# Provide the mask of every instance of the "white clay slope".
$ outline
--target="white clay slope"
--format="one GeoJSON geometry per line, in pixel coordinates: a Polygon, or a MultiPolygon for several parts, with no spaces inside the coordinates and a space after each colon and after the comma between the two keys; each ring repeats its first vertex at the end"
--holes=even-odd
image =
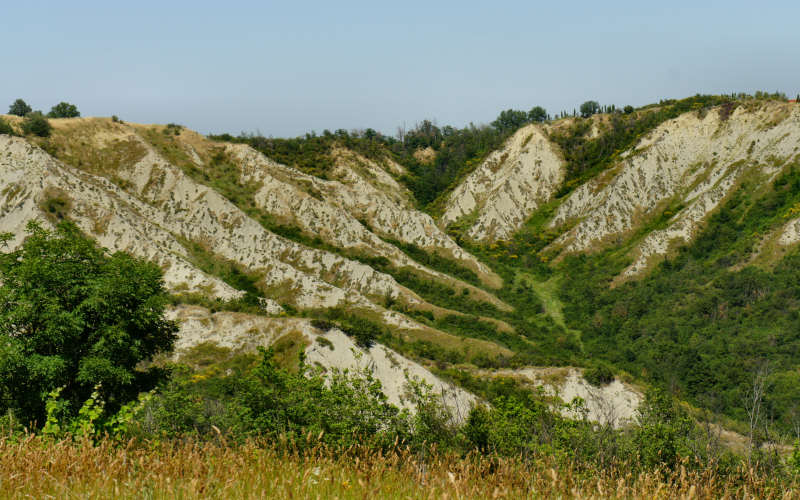
{"type": "Polygon", "coordinates": [[[636,251],[637,260],[622,274],[632,276],[642,272],[653,257],[664,254],[674,242],[690,242],[706,217],[720,204],[736,185],[742,174],[755,171],[765,180],[773,178],[785,163],[797,154],[800,141],[800,108],[770,102],[751,112],[740,106],[724,122],[715,108],[701,117],[694,113],[684,114],[659,126],[631,150],[615,169],[591,180],[574,191],[560,206],[549,226],[555,228],[567,226],[572,221],[577,221],[574,227],[557,239],[552,246],[566,252],[588,251],[600,245],[616,243],[649,218],[657,215],[671,204],[681,203],[685,207],[672,217],[667,228],[648,233],[636,251]]]}
{"type": "MultiPolygon", "coordinates": [[[[318,233],[322,239],[342,248],[363,248],[401,264],[421,268],[418,264],[411,264],[398,249],[380,239],[380,235],[442,254],[458,261],[464,266],[476,272],[480,278],[490,283],[497,283],[500,279],[490,269],[460,247],[438,227],[430,216],[413,208],[410,193],[403,187],[380,165],[357,154],[342,149],[334,151],[334,166],[329,175],[334,180],[327,180],[312,176],[273,161],[249,147],[241,144],[228,144],[225,151],[242,170],[242,180],[260,184],[255,201],[261,208],[287,219],[304,229],[318,233]]],[[[396,173],[402,173],[402,167],[388,160],[386,167],[396,173]]]]}
{"type": "Polygon", "coordinates": [[[149,208],[104,179],[65,166],[23,139],[0,135],[0,232],[11,232],[14,236],[8,248],[16,248],[26,236],[25,227],[30,220],[37,220],[46,227],[52,226],[40,207],[49,198],[60,197],[69,203],[69,216],[85,232],[97,240],[100,245],[112,251],[125,251],[157,263],[165,270],[164,278],[168,287],[174,290],[205,293],[209,296],[225,299],[237,297],[240,293],[218,279],[202,272],[187,261],[185,250],[174,236],[143,216],[149,208]]]}
{"type": "Polygon", "coordinates": [[[123,139],[139,142],[145,154],[132,165],[120,165],[113,173],[114,179],[126,187],[125,191],[106,179],[66,166],[23,139],[1,136],[3,148],[4,183],[0,188],[6,200],[1,213],[0,227],[16,234],[16,245],[22,240],[26,220],[42,216],[37,204],[44,199],[46,188],[62,190],[72,202],[68,216],[102,245],[113,250],[123,250],[158,263],[165,269],[165,280],[173,291],[201,293],[209,297],[232,298],[242,294],[216,278],[208,276],[189,263],[183,240],[199,241],[209,250],[241,265],[250,272],[257,274],[268,298],[263,304],[269,313],[282,311],[276,300],[302,309],[351,306],[367,311],[387,325],[403,331],[421,332],[425,335],[446,335],[378,305],[389,296],[412,305],[426,305],[416,294],[401,286],[390,276],[379,272],[368,266],[331,253],[305,247],[269,232],[212,189],[196,182],[161,157],[153,148],[131,132],[123,139]],[[35,189],[24,189],[15,179],[34,184],[36,178],[32,173],[40,170],[48,177],[48,183],[40,179],[35,189]],[[87,201],[85,192],[94,196],[87,201]]]}
{"type": "Polygon", "coordinates": [[[548,140],[542,127],[538,125],[528,125],[517,131],[500,150],[494,152],[451,193],[448,197],[440,223],[445,227],[477,212],[477,218],[467,231],[467,235],[474,240],[493,240],[509,238],[537,208],[551,199],[564,180],[565,166],[555,146],[548,140]]]}
{"type": "Polygon", "coordinates": [[[280,290],[280,295],[302,308],[331,307],[348,302],[367,304],[364,295],[379,297],[409,296],[409,302],[417,299],[398,285],[390,276],[377,272],[369,266],[326,252],[305,247],[269,232],[214,190],[196,182],[161,157],[148,144],[142,143],[148,153],[132,167],[117,170],[117,177],[130,184],[135,194],[149,205],[148,217],[173,233],[187,239],[202,243],[210,250],[259,274],[268,289],[280,290]]]}
{"type": "Polygon", "coordinates": [[[796,218],[789,221],[782,229],[780,238],[778,239],[779,244],[786,246],[793,245],[800,242],[800,218],[796,218]]]}
{"type": "MultiPolygon", "coordinates": [[[[165,268],[165,280],[172,290],[204,293],[211,297],[232,298],[242,294],[215,278],[208,276],[187,262],[187,251],[175,236],[202,242],[214,251],[255,271],[259,271],[266,286],[276,288],[274,296],[302,308],[329,307],[348,303],[375,310],[391,324],[413,323],[396,313],[386,311],[367,300],[360,290],[380,296],[403,296],[411,303],[419,300],[414,294],[399,286],[391,277],[378,273],[368,266],[327,253],[301,247],[268,232],[211,189],[195,183],[151,150],[132,168],[117,170],[117,176],[128,183],[138,196],[132,196],[105,179],[68,167],[24,140],[3,135],[0,139],[0,163],[4,201],[0,214],[0,227],[17,235],[12,244],[19,244],[24,236],[24,227],[29,219],[44,219],[39,205],[56,189],[70,200],[69,216],[84,231],[110,250],[122,250],[155,262],[165,268]],[[316,276],[321,275],[348,288],[344,290],[316,276]],[[280,259],[294,263],[295,267],[280,259]]],[[[268,311],[279,312],[280,308],[275,302],[267,301],[268,311]]]]}
{"type": "MultiPolygon", "coordinates": [[[[409,209],[403,202],[390,199],[383,189],[370,188],[371,184],[367,179],[359,179],[356,189],[339,181],[323,180],[275,162],[246,145],[229,143],[224,150],[241,171],[241,182],[258,186],[254,197],[255,205],[282,221],[289,221],[295,226],[337,247],[386,258],[398,268],[409,267],[454,287],[470,289],[474,295],[505,308],[499,300],[482,290],[419,264],[393,245],[384,241],[347,210],[358,211],[363,217],[364,213],[353,208],[359,206],[352,191],[371,192],[372,199],[379,199],[383,196],[385,209],[397,218],[407,217],[405,225],[414,226],[413,218],[419,218],[419,212],[409,209]]],[[[464,252],[463,257],[467,262],[482,266],[474,257],[464,252]]],[[[423,233],[415,235],[414,242],[427,237],[423,233]]],[[[394,181],[389,177],[382,180],[384,186],[394,181]]],[[[386,234],[401,235],[391,229],[387,228],[386,234]]],[[[358,173],[353,172],[347,177],[360,178],[358,173]]],[[[455,245],[445,234],[440,236],[455,245]]],[[[397,185],[395,192],[404,193],[397,185]]],[[[438,241],[430,240],[428,244],[434,244],[438,241]]],[[[381,179],[376,175],[372,179],[381,179]]]]}
{"type": "Polygon", "coordinates": [[[417,379],[431,385],[434,393],[441,396],[456,421],[462,422],[477,399],[473,395],[438,378],[425,368],[384,346],[377,344],[366,350],[357,346],[353,341],[338,329],[323,332],[312,327],[310,320],[297,318],[270,318],[239,313],[225,312],[210,313],[206,308],[191,306],[181,306],[169,311],[169,317],[179,321],[180,325],[176,350],[178,356],[194,346],[203,343],[210,343],[239,352],[251,352],[260,346],[268,346],[287,334],[298,334],[308,342],[306,349],[306,362],[326,369],[355,370],[368,367],[379,381],[390,403],[403,407],[408,407],[405,387],[407,379],[417,379]],[[321,336],[327,341],[316,341],[321,336]]]}
{"type": "Polygon", "coordinates": [[[339,184],[328,184],[325,193],[326,199],[348,211],[357,218],[366,220],[373,231],[405,243],[413,244],[421,248],[431,250],[456,260],[466,267],[475,271],[481,280],[490,285],[499,287],[502,281],[494,272],[463,249],[448,235],[437,226],[433,218],[427,214],[414,209],[410,193],[375,163],[341,149],[336,156],[334,175],[339,184]]]}

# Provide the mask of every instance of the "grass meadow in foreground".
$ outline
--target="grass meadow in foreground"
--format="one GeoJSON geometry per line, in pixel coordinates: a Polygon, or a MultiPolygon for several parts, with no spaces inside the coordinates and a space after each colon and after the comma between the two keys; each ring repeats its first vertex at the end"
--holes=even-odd
{"type": "Polygon", "coordinates": [[[629,463],[597,469],[564,464],[558,465],[546,457],[529,460],[471,455],[465,456],[432,453],[422,458],[405,449],[386,454],[352,448],[344,453],[333,453],[317,447],[304,453],[279,451],[250,442],[242,445],[174,440],[157,443],[119,444],[109,440],[75,442],[71,440],[55,441],[31,435],[21,439],[0,439],[0,497],[5,498],[339,498],[572,498],[800,498],[800,485],[796,479],[789,484],[743,468],[722,477],[716,469],[679,466],[675,469],[659,469],[638,473],[629,463]]]}

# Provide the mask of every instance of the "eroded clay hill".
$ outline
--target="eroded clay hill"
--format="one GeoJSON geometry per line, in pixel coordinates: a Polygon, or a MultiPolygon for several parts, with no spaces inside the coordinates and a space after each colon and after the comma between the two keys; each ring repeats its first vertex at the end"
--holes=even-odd
{"type": "MultiPolygon", "coordinates": [[[[243,352],[279,342],[305,350],[308,360],[326,369],[372,365],[392,401],[402,404],[405,377],[419,377],[447,396],[448,405],[458,413],[476,402],[474,396],[435,377],[435,361],[475,371],[476,359],[493,363],[524,352],[529,360],[581,333],[566,330],[557,291],[540,285],[541,308],[534,301],[516,302],[509,286],[521,287],[525,280],[511,273],[507,284],[485,263],[457,243],[453,233],[478,246],[475,254],[531,229],[548,233],[542,258],[618,248],[632,259],[617,280],[645,276],[654,261],[695,238],[709,218],[743,185],[754,192],[771,189],[773,180],[800,160],[800,105],[759,101],[683,113],[637,137],[632,147],[618,150],[596,175],[577,178],[552,135],[577,123],[577,119],[522,127],[441,200],[442,215],[437,220],[419,209],[401,180],[406,170],[388,156],[375,160],[341,147],[331,150],[331,167],[322,178],[277,162],[245,144],[214,141],[184,128],[130,124],[98,118],[52,120],[53,134],[48,139],[0,135],[0,232],[12,232],[11,247],[21,244],[28,220],[50,225],[66,217],[110,251],[125,251],[157,263],[164,270],[167,287],[183,302],[169,313],[182,324],[177,353],[207,342],[243,352]],[[397,350],[381,344],[358,345],[338,327],[309,319],[323,310],[376,323],[389,332],[397,350]],[[244,296],[246,291],[218,269],[236,268],[259,290],[261,309],[258,314],[211,309],[207,302],[189,300],[193,295],[221,304],[244,296]],[[412,344],[422,344],[430,356],[411,361],[397,352],[412,344]],[[420,250],[441,259],[421,259],[420,250]]],[[[768,253],[800,243],[800,209],[797,205],[763,236],[757,253],[768,253]]],[[[588,391],[577,370],[568,372],[576,389],[563,394],[597,397],[595,420],[616,421],[602,414],[603,402],[621,395],[588,391]]],[[[608,132],[609,116],[598,115],[587,122],[586,140],[596,140],[608,132]]],[[[504,371],[546,386],[535,367],[515,368],[504,371]]],[[[625,419],[632,416],[640,399],[625,392],[625,419]]],[[[4,118],[18,127],[17,117],[4,118]]]]}
{"type": "Polygon", "coordinates": [[[529,125],[520,129],[508,140],[503,148],[494,152],[452,192],[446,201],[444,212],[439,221],[444,227],[465,219],[469,224],[467,235],[474,240],[487,241],[509,238],[537,208],[551,199],[565,179],[565,168],[556,146],[548,140],[545,129],[538,125],[529,125]]]}
{"type": "MultiPolygon", "coordinates": [[[[336,307],[383,325],[406,342],[421,340],[452,349],[510,355],[508,349],[487,341],[457,337],[421,323],[400,311],[418,309],[438,315],[461,315],[426,301],[391,277],[354,257],[383,257],[395,267],[410,269],[425,279],[434,280],[476,300],[510,308],[488,292],[420,264],[379,236],[437,249],[489,281],[499,281],[493,273],[444,234],[427,215],[413,209],[405,191],[401,189],[392,175],[381,167],[341,150],[335,180],[324,181],[275,163],[245,146],[211,142],[190,131],[117,123],[108,119],[83,119],[53,120],[54,134],[46,140],[0,135],[0,231],[13,233],[12,248],[22,242],[28,221],[37,220],[47,227],[66,217],[110,251],[124,251],[155,262],[164,269],[166,286],[176,294],[198,294],[208,299],[230,300],[245,294],[214,274],[201,270],[197,254],[236,266],[254,278],[261,293],[262,315],[238,314],[239,321],[266,322],[271,338],[280,338],[284,320],[265,321],[271,316],[336,307]],[[205,184],[203,175],[220,168],[233,176],[233,184],[245,187],[257,212],[248,211],[215,189],[213,174],[205,184]],[[259,217],[269,217],[323,239],[329,249],[305,245],[271,232],[259,217]]],[[[192,321],[182,322],[181,338],[191,337],[192,321]]],[[[424,370],[421,374],[432,384],[438,381],[424,370]]],[[[303,330],[314,330],[305,319],[303,330]]]]}
{"type": "MultiPolygon", "coordinates": [[[[560,234],[544,252],[559,254],[590,252],[632,242],[633,263],[622,273],[621,279],[642,275],[654,260],[681,244],[690,243],[711,214],[745,181],[753,190],[764,189],[798,158],[800,143],[800,105],[781,102],[758,102],[738,105],[731,109],[713,108],[709,110],[685,113],[660,125],[645,135],[629,150],[621,152],[611,166],[558,199],[555,195],[566,183],[565,165],[557,145],[548,139],[548,132],[559,127],[559,123],[547,126],[529,125],[516,132],[499,151],[494,152],[447,197],[444,212],[439,221],[442,227],[465,225],[465,235],[476,242],[485,243],[509,238],[547,201],[555,208],[544,228],[560,234]],[[660,218],[667,223],[647,231],[648,224],[660,218]]],[[[790,218],[780,230],[768,236],[770,245],[787,246],[800,242],[800,219],[790,218]]],[[[604,118],[593,117],[588,136],[590,140],[604,133],[604,118]]]]}
{"type": "Polygon", "coordinates": [[[645,271],[652,258],[666,254],[674,245],[691,241],[712,211],[746,178],[755,190],[768,183],[797,157],[800,143],[800,107],[781,103],[768,103],[749,111],[744,105],[737,108],[726,118],[716,109],[704,114],[687,113],[658,127],[623,155],[623,159],[611,170],[581,186],[562,202],[549,225],[553,228],[569,228],[552,245],[564,252],[581,252],[620,242],[647,222],[666,211],[669,217],[667,227],[649,232],[636,247],[636,261],[623,273],[629,277],[645,271]]]}

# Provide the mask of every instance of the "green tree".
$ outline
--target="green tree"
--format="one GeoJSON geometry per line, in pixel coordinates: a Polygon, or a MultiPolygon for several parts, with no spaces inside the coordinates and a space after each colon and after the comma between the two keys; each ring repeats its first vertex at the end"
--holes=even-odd
{"type": "MultiPolygon", "coordinates": [[[[22,421],[43,423],[47,394],[62,386],[61,395],[68,407],[68,412],[75,412],[98,385],[101,397],[112,411],[154,385],[161,373],[155,369],[143,371],[135,369],[139,363],[172,348],[178,326],[163,317],[168,298],[158,266],[119,252],[109,256],[92,241],[82,235],[73,223],[64,221],[52,232],[33,222],[28,224],[28,236],[19,249],[0,255],[0,403],[0,410],[14,412],[22,421]]],[[[2,241],[7,243],[12,236],[4,234],[2,241]]]]}
{"type": "Polygon", "coordinates": [[[41,112],[37,111],[38,112],[32,112],[27,115],[23,121],[22,125],[22,129],[25,134],[33,134],[42,137],[49,137],[52,131],[52,127],[48,120],[41,112]]]}
{"type": "Polygon", "coordinates": [[[625,107],[624,105],[623,112],[626,114],[630,114],[634,112],[634,107],[630,105],[626,105],[625,107]]]}
{"type": "Polygon", "coordinates": [[[60,102],[60,103],[52,107],[50,111],[47,116],[50,118],[69,118],[80,117],[80,113],[75,105],[65,102],[60,102]]]}
{"type": "Polygon", "coordinates": [[[548,117],[547,112],[543,107],[539,106],[535,106],[535,107],[531,109],[528,113],[528,121],[536,123],[540,123],[546,121],[548,117]]]}
{"type": "Polygon", "coordinates": [[[591,100],[583,103],[580,107],[580,113],[582,117],[586,118],[600,112],[600,104],[596,101],[591,100]]]}
{"type": "Polygon", "coordinates": [[[528,113],[519,110],[507,109],[509,110],[502,111],[496,120],[491,123],[492,126],[501,131],[511,131],[516,129],[527,123],[528,123],[528,113]]]}
{"type": "Polygon", "coordinates": [[[17,99],[10,105],[8,114],[13,115],[24,117],[29,113],[32,112],[32,108],[22,99],[17,99]]]}

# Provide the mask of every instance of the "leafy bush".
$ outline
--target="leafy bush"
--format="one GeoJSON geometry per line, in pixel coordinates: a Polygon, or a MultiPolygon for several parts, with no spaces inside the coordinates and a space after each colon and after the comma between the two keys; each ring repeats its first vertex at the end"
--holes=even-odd
{"type": "Polygon", "coordinates": [[[52,107],[50,111],[47,115],[50,118],[69,118],[80,117],[80,113],[75,105],[65,102],[60,102],[60,103],[52,107]]]}
{"type": "Polygon", "coordinates": [[[584,379],[591,384],[597,386],[609,385],[614,379],[614,373],[611,367],[606,364],[601,362],[602,363],[597,363],[583,371],[583,375],[584,379]]]}
{"type": "Polygon", "coordinates": [[[692,455],[688,445],[693,428],[693,423],[689,416],[681,408],[676,405],[671,397],[664,390],[652,389],[646,393],[644,402],[640,405],[637,425],[634,431],[634,442],[640,458],[646,466],[651,467],[661,465],[672,467],[676,466],[680,458],[692,455]]]}
{"type": "Polygon", "coordinates": [[[53,233],[32,222],[28,226],[29,235],[20,249],[0,256],[0,410],[14,412],[22,421],[44,423],[46,395],[58,387],[65,387],[61,394],[70,413],[87,400],[96,385],[101,384],[100,393],[114,410],[154,384],[160,374],[159,370],[139,371],[136,365],[156,354],[170,349],[175,339],[176,325],[162,317],[168,297],[163,286],[161,270],[155,265],[118,253],[108,256],[71,223],[62,222],[53,233]]]}
{"type": "Polygon", "coordinates": [[[368,368],[354,372],[333,370],[326,379],[320,373],[301,363],[301,369],[296,375],[280,368],[273,362],[271,350],[262,350],[262,359],[249,375],[236,384],[236,401],[244,410],[244,420],[252,432],[277,439],[280,436],[302,446],[307,437],[319,438],[328,445],[344,448],[356,443],[369,443],[379,447],[389,446],[397,436],[406,434],[403,416],[396,407],[388,403],[380,384],[368,368]]]}
{"type": "Polygon", "coordinates": [[[52,127],[48,120],[42,113],[37,111],[28,114],[23,121],[21,126],[24,133],[27,134],[33,134],[40,137],[49,137],[52,131],[52,127]]]}
{"type": "Polygon", "coordinates": [[[329,321],[320,319],[313,319],[311,322],[311,326],[324,332],[326,332],[337,326],[335,324],[329,321]]]}
{"type": "Polygon", "coordinates": [[[794,474],[800,475],[800,439],[795,444],[791,455],[788,460],[788,464],[789,464],[794,474]]]}

